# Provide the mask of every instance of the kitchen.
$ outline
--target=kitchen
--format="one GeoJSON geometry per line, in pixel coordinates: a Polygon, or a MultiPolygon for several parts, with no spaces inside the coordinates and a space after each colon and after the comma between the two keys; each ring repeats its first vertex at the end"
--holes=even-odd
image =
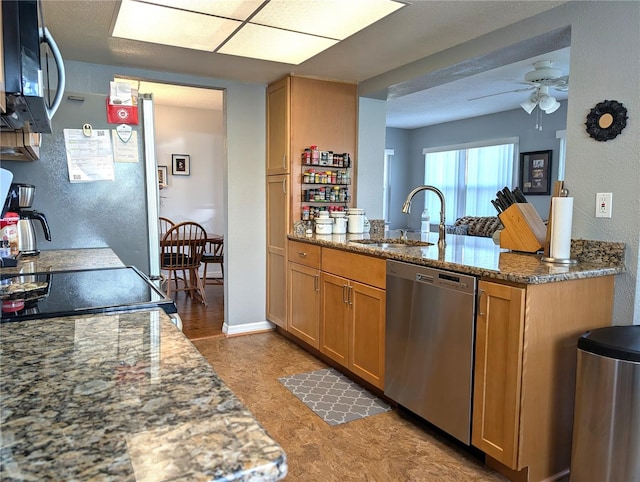
{"type": "MultiPolygon", "coordinates": [[[[609,37],[600,24],[611,18],[620,19],[620,29],[630,28],[620,37],[628,41],[627,49],[637,48],[637,31],[622,20],[626,15],[612,6],[568,4],[553,13],[512,28],[497,32],[481,41],[468,43],[458,51],[448,52],[454,60],[465,50],[472,52],[486,48],[487,42],[505,46],[516,40],[568,24],[572,24],[572,78],[575,82],[568,117],[568,147],[567,180],[578,197],[573,237],[621,241],[627,244],[626,262],[628,274],[619,276],[616,282],[615,320],[629,324],[637,319],[638,306],[636,281],[638,242],[637,213],[634,202],[637,185],[637,168],[622,160],[629,159],[629,152],[638,152],[630,139],[636,127],[630,123],[625,134],[614,142],[597,144],[587,138],[583,133],[584,116],[589,107],[608,96],[615,86],[615,97],[623,98],[631,113],[637,110],[634,87],[629,79],[637,78],[633,70],[637,66],[627,65],[615,53],[619,53],[618,40],[609,37]],[[606,223],[605,229],[591,220],[592,193],[601,190],[615,191],[616,202],[630,207],[606,223]],[[619,186],[603,189],[601,175],[603,164],[608,172],[620,172],[619,186]],[[625,75],[611,76],[624,68],[625,75]]],[[[179,83],[224,88],[226,92],[228,157],[226,178],[228,215],[225,236],[232,248],[228,253],[226,320],[232,334],[255,331],[269,326],[265,319],[264,252],[255,246],[264,246],[265,221],[253,213],[263,212],[265,132],[264,85],[242,84],[226,80],[128,67],[115,69],[110,66],[71,61],[67,65],[69,82],[78,82],[90,76],[89,85],[70,89],[102,92],[115,73],[179,83]],[[255,226],[251,236],[246,236],[246,225],[255,226]],[[254,303],[246,303],[246,299],[253,299],[254,303]]],[[[358,151],[360,159],[377,159],[384,148],[384,103],[373,98],[361,98],[360,103],[360,117],[371,121],[378,119],[377,125],[366,131],[363,120],[360,127],[358,151]]],[[[376,192],[359,186],[359,204],[366,206],[370,217],[378,217],[379,200],[366,200],[376,192]]],[[[360,169],[361,175],[374,175],[381,167],[373,166],[369,170],[360,169]]]]}

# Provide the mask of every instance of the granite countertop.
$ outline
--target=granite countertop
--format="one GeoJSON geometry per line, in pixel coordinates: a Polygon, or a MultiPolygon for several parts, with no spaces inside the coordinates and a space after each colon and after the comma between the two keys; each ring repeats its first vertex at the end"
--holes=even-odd
{"type": "Polygon", "coordinates": [[[161,310],[153,310],[0,324],[1,367],[0,372],[1,423],[0,454],[0,480],[253,480],[268,481],[282,479],[288,473],[285,453],[218,377],[213,369],[161,310]]]}
{"type": "MultiPolygon", "coordinates": [[[[577,240],[572,240],[571,257],[578,260],[577,264],[567,265],[550,263],[541,261],[542,255],[516,252],[511,252],[496,245],[491,238],[447,234],[444,251],[437,247],[437,233],[430,233],[427,241],[435,244],[427,246],[390,244],[382,246],[358,243],[359,240],[373,240],[368,234],[318,235],[289,234],[288,239],[384,258],[396,260],[499,280],[503,280],[526,284],[536,284],[619,274],[625,272],[623,260],[624,252],[624,243],[577,240]]],[[[399,232],[391,232],[381,241],[399,238],[399,232]]],[[[420,233],[409,233],[409,241],[420,241],[420,233]]]]}
{"type": "Polygon", "coordinates": [[[17,267],[2,267],[2,274],[28,274],[38,272],[45,272],[67,270],[90,269],[121,267],[125,266],[111,248],[84,248],[80,249],[48,250],[42,250],[38,256],[19,256],[17,267]]]}

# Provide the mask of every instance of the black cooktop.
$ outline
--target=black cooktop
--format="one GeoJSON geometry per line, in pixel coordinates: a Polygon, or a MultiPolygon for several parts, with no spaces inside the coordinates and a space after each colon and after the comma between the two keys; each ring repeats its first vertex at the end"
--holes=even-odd
{"type": "Polygon", "coordinates": [[[20,321],[24,320],[132,310],[159,307],[169,314],[177,313],[176,304],[154,285],[147,277],[134,267],[65,271],[19,275],[0,275],[0,289],[2,304],[1,322],[20,321]]]}

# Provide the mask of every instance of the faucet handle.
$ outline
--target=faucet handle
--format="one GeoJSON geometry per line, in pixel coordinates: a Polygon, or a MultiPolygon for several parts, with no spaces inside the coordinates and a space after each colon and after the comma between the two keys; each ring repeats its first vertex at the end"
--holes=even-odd
{"type": "Polygon", "coordinates": [[[407,236],[407,230],[405,229],[400,229],[400,234],[401,232],[400,239],[400,240],[405,241],[408,239],[407,236]]]}

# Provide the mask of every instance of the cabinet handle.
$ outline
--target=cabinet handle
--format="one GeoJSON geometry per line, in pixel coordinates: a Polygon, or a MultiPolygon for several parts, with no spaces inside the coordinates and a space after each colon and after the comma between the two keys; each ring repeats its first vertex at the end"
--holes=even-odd
{"type": "Polygon", "coordinates": [[[286,179],[283,179],[282,182],[282,190],[285,195],[287,193],[286,188],[286,179]]]}
{"type": "Polygon", "coordinates": [[[286,169],[286,154],[283,154],[282,160],[283,164],[283,169],[287,170],[286,169]]]}
{"type": "Polygon", "coordinates": [[[349,287],[347,285],[343,285],[342,295],[343,301],[344,304],[348,303],[348,291],[347,291],[349,287]]]}
{"type": "Polygon", "coordinates": [[[299,258],[300,257],[305,258],[307,257],[307,253],[306,252],[302,252],[298,251],[299,258]]]}
{"type": "Polygon", "coordinates": [[[319,275],[315,275],[314,278],[314,288],[317,293],[319,290],[319,275]]]}
{"type": "Polygon", "coordinates": [[[480,316],[484,317],[485,315],[485,313],[481,312],[480,309],[482,305],[481,304],[481,299],[482,295],[484,292],[484,290],[479,289],[477,293],[477,303],[478,311],[477,315],[480,316]]]}
{"type": "Polygon", "coordinates": [[[348,293],[349,305],[353,305],[353,288],[349,286],[348,289],[348,293]]]}

